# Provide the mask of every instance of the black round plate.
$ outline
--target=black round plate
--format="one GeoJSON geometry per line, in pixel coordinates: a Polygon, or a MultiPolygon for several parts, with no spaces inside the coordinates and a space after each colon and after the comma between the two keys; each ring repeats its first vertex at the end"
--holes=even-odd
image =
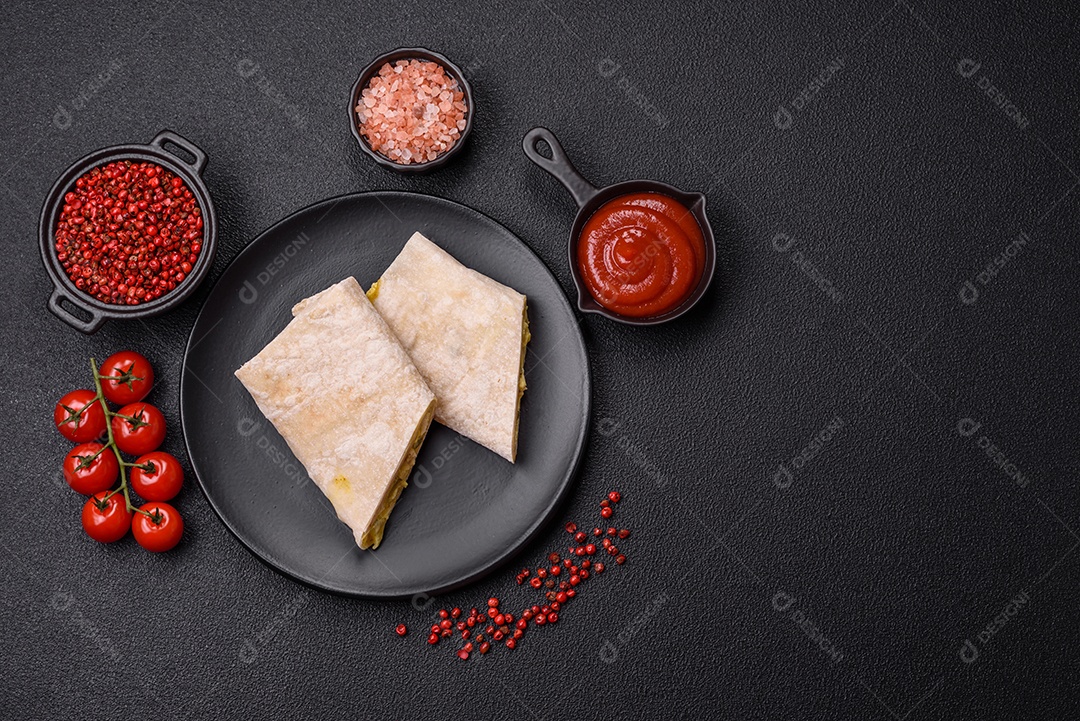
{"type": "Polygon", "coordinates": [[[300,210],[264,232],[238,255],[209,294],[189,338],[181,383],[181,420],[189,457],[203,491],[222,521],[254,554],[278,570],[302,582],[329,591],[362,597],[399,597],[450,590],[473,581],[508,559],[537,533],[569,489],[584,449],[589,419],[590,386],[587,356],[579,324],[560,286],[540,259],[512,233],[486,216],[451,201],[412,193],[375,192],[340,196],[300,210]],[[522,400],[518,457],[515,465],[439,424],[433,424],[407,488],[396,506],[379,550],[360,551],[352,536],[232,372],[262,349],[288,322],[292,304],[352,274],[366,288],[390,264],[414,230],[422,232],[463,263],[527,295],[532,337],[526,357],[527,390],[522,400]]]}

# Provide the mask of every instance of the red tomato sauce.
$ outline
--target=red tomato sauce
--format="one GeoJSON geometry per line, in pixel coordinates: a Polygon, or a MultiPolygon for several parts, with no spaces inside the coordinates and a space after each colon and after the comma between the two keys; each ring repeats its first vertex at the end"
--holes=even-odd
{"type": "Polygon", "coordinates": [[[658,193],[633,193],[618,197],[602,205],[587,221],[580,234],[577,251],[579,268],[586,287],[599,304],[610,311],[629,317],[653,317],[675,309],[695,290],[702,276],[705,260],[705,244],[702,232],[691,211],[674,199],[658,193]]]}

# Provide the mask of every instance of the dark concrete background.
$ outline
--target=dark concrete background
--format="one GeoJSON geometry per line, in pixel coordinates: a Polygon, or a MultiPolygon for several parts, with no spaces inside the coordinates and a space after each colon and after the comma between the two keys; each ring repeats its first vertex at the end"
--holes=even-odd
{"type": "MultiPolygon", "coordinates": [[[[1074,6],[1020,3],[715,4],[590,7],[546,0],[514,6],[380,5],[336,2],[227,9],[184,1],[107,7],[30,3],[4,9],[0,166],[4,361],[0,384],[7,427],[0,512],[0,715],[9,718],[379,718],[1064,718],[1078,715],[1078,426],[1077,149],[1077,32],[1074,6]],[[492,215],[536,249],[570,291],[563,246],[575,210],[568,194],[522,156],[519,139],[537,123],[554,129],[583,173],[598,183],[645,176],[707,192],[722,265],[706,307],[667,327],[635,330],[590,317],[583,321],[594,373],[594,430],[577,489],[557,523],[518,560],[531,565],[564,539],[562,522],[591,516],[598,498],[615,486],[626,494],[621,517],[637,531],[631,562],[600,582],[552,629],[521,647],[466,664],[423,643],[431,611],[311,593],[258,563],[227,533],[191,480],[177,503],[187,519],[187,539],[176,552],[153,558],[130,541],[102,548],[81,535],[78,500],[58,479],[66,444],[51,429],[51,407],[62,391],[88,383],[86,359],[131,346],[153,358],[161,381],[152,398],[176,422],[182,347],[210,282],[245,244],[280,217],[322,198],[359,189],[408,189],[452,198],[492,215]],[[183,134],[211,155],[206,177],[220,216],[220,251],[208,284],[179,311],[145,323],[111,323],[90,339],[67,328],[45,311],[48,283],[38,257],[36,227],[41,202],[56,175],[98,146],[148,140],[165,127],[183,134]],[[468,68],[479,112],[467,155],[433,176],[406,179],[374,167],[354,146],[342,106],[357,72],[376,54],[403,45],[429,45],[468,68]],[[415,630],[405,641],[390,632],[402,620],[415,630]],[[606,639],[617,651],[610,664],[600,657],[606,639]]],[[[444,600],[468,607],[495,593],[515,599],[512,568],[444,600]]],[[[176,426],[165,448],[183,453],[176,426]]]]}

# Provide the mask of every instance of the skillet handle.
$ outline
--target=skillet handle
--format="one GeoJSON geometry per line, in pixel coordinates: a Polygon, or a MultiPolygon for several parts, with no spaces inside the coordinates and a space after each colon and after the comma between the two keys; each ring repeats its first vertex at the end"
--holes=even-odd
{"type": "Polygon", "coordinates": [[[191,142],[179,135],[169,130],[163,130],[152,140],[150,144],[158,147],[172,155],[177,155],[166,147],[166,143],[170,143],[191,154],[195,159],[194,163],[189,163],[179,156],[175,156],[182,162],[193,168],[200,176],[207,162],[207,154],[191,142]]]}
{"type": "Polygon", "coordinates": [[[98,311],[83,304],[63,293],[56,287],[50,297],[48,303],[49,310],[62,321],[85,334],[94,334],[105,321],[105,317],[98,311]],[[91,318],[84,321],[63,307],[61,300],[69,302],[90,314],[91,318]]]}
{"type": "Polygon", "coordinates": [[[598,189],[582,176],[571,163],[558,140],[550,130],[542,127],[536,127],[529,131],[523,138],[523,148],[527,157],[562,183],[572,195],[580,208],[596,195],[598,189]],[[551,148],[552,158],[547,158],[539,152],[538,145],[541,140],[551,148]]]}

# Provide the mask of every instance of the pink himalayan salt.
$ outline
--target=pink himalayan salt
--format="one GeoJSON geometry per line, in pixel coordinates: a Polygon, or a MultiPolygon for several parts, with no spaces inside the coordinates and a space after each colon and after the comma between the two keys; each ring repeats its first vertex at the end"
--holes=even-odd
{"type": "Polygon", "coordinates": [[[375,151],[397,163],[408,164],[432,161],[455,145],[466,126],[467,107],[457,81],[446,74],[445,70],[439,63],[410,59],[384,64],[368,83],[355,110],[358,116],[360,133],[375,151]]]}

